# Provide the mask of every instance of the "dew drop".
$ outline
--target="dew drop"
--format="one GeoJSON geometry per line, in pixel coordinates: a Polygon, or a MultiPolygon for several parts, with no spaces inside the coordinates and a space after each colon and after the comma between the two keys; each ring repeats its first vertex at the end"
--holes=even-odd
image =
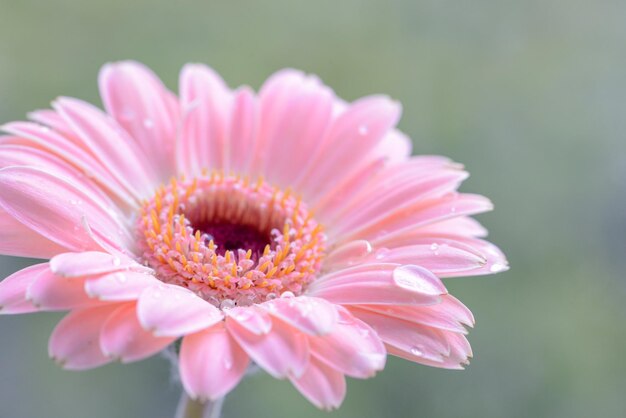
{"type": "Polygon", "coordinates": [[[393,270],[393,280],[396,285],[402,288],[413,291],[426,294],[435,295],[441,294],[445,291],[440,282],[436,282],[437,279],[427,271],[417,266],[408,265],[398,267],[393,270]]]}
{"type": "Polygon", "coordinates": [[[249,296],[245,295],[240,297],[237,300],[237,306],[246,307],[246,306],[250,306],[254,303],[253,302],[249,296]]]}
{"type": "Polygon", "coordinates": [[[490,271],[495,273],[500,272],[504,270],[506,270],[506,266],[502,264],[498,263],[494,263],[490,268],[490,271]]]}
{"type": "Polygon", "coordinates": [[[289,291],[286,291],[281,294],[281,298],[291,298],[295,297],[295,294],[293,292],[289,291]]]}
{"type": "Polygon", "coordinates": [[[386,258],[389,255],[390,251],[389,249],[385,248],[380,248],[376,253],[376,254],[375,258],[378,260],[382,260],[386,258]]]}
{"type": "Polygon", "coordinates": [[[121,259],[118,257],[114,257],[112,261],[113,266],[120,266],[121,264],[121,259]]]}
{"type": "Polygon", "coordinates": [[[423,356],[423,354],[424,354],[421,346],[412,346],[410,350],[411,354],[412,354],[416,356],[423,356]]]}
{"type": "Polygon", "coordinates": [[[266,300],[273,300],[277,298],[277,295],[274,293],[268,293],[266,296],[266,300]]]}
{"type": "Polygon", "coordinates": [[[126,275],[122,273],[117,273],[116,276],[117,281],[121,284],[123,284],[127,282],[127,277],[126,275]]]}
{"type": "Polygon", "coordinates": [[[253,317],[253,315],[250,309],[237,309],[236,312],[231,313],[232,316],[238,321],[243,322],[247,321],[253,317]]]}
{"type": "Polygon", "coordinates": [[[224,359],[224,367],[228,370],[232,369],[233,365],[233,364],[232,360],[228,359],[224,359]]]}
{"type": "Polygon", "coordinates": [[[224,310],[228,310],[234,308],[235,306],[235,301],[231,299],[224,299],[220,304],[220,309],[224,310]]]}

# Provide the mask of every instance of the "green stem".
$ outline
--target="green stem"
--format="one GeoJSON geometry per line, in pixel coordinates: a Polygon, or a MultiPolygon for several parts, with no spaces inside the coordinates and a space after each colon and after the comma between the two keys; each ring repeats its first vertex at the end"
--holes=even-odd
{"type": "Polygon", "coordinates": [[[183,389],[176,413],[176,418],[220,418],[224,398],[221,398],[215,401],[209,401],[203,402],[191,399],[183,389]]]}

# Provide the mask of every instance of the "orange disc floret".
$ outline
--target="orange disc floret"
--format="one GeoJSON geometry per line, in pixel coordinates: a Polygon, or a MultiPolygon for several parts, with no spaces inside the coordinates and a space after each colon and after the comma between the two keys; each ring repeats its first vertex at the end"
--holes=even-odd
{"type": "Polygon", "coordinates": [[[300,295],[319,270],[324,251],[326,237],[321,226],[313,218],[302,201],[291,194],[290,190],[281,190],[266,183],[261,179],[252,183],[247,179],[215,172],[190,179],[174,179],[166,186],[160,187],[151,199],[143,203],[137,225],[140,255],[146,264],[152,267],[160,280],[189,288],[213,304],[246,305],[267,300],[287,291],[300,295]]]}

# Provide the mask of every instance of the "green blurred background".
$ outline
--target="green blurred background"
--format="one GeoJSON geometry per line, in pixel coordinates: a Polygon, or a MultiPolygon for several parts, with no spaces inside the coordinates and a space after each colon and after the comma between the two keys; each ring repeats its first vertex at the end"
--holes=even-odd
{"type": "MultiPolygon", "coordinates": [[[[414,139],[416,153],[443,154],[464,163],[472,174],[462,190],[483,193],[495,201],[496,211],[479,217],[511,260],[512,271],[495,276],[450,280],[446,284],[476,315],[477,325],[470,335],[476,358],[464,373],[438,370],[393,359],[375,379],[349,382],[347,399],[340,410],[329,415],[310,406],[289,384],[261,374],[244,382],[228,397],[224,417],[592,417],[621,417],[626,412],[626,282],[622,273],[626,264],[626,118],[626,2],[609,0],[337,1],[156,1],[0,0],[0,121],[23,119],[29,110],[45,107],[58,95],[76,96],[99,104],[95,80],[99,66],[108,61],[132,58],[150,65],[174,91],[180,67],[189,61],[209,63],[233,86],[245,83],[257,88],[270,73],[287,65],[317,74],[348,101],[369,93],[388,93],[405,105],[400,127],[414,139]]],[[[47,358],[46,341],[59,314],[0,317],[0,417],[172,417],[179,391],[170,380],[168,363],[160,357],[128,366],[114,365],[86,373],[64,372],[47,358]]],[[[4,277],[30,261],[0,257],[0,274],[4,277]]]]}

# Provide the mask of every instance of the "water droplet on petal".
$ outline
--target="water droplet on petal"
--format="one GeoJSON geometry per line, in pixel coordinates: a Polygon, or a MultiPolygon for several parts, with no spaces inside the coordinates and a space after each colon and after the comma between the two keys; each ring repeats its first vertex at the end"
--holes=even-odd
{"type": "Polygon", "coordinates": [[[499,263],[495,263],[490,267],[490,271],[495,273],[500,272],[504,270],[506,270],[507,266],[499,263]]]}
{"type": "Polygon", "coordinates": [[[146,118],[145,120],[144,118],[143,124],[146,129],[151,129],[154,127],[154,123],[152,119],[148,118],[146,118]]]}
{"type": "Polygon", "coordinates": [[[289,291],[286,291],[281,294],[281,298],[291,298],[295,297],[295,294],[293,292],[289,291]]]}
{"type": "Polygon", "coordinates": [[[266,297],[266,300],[272,300],[277,298],[277,295],[274,293],[268,293],[266,297]]]}
{"type": "Polygon", "coordinates": [[[444,294],[446,291],[439,279],[428,271],[420,267],[413,265],[406,265],[398,267],[393,270],[393,280],[396,285],[404,289],[431,295],[437,295],[444,294]]]}
{"type": "Polygon", "coordinates": [[[114,257],[112,261],[113,266],[120,266],[121,264],[121,259],[118,257],[114,257]]]}
{"type": "Polygon", "coordinates": [[[416,356],[423,356],[423,350],[421,346],[412,346],[410,350],[411,354],[415,355],[416,356]]]}
{"type": "Polygon", "coordinates": [[[224,367],[228,370],[232,369],[233,365],[233,363],[231,359],[229,358],[224,358],[223,363],[224,367]]]}
{"type": "Polygon", "coordinates": [[[127,277],[126,275],[122,273],[117,273],[116,276],[117,281],[121,284],[123,284],[127,282],[127,277]]]}
{"type": "Polygon", "coordinates": [[[220,309],[225,310],[227,310],[231,309],[235,307],[235,301],[231,299],[224,299],[220,304],[220,309]]]}
{"type": "Polygon", "coordinates": [[[389,255],[390,251],[390,250],[386,248],[382,248],[377,251],[376,250],[376,254],[375,258],[378,260],[382,260],[386,258],[389,255]]]}

